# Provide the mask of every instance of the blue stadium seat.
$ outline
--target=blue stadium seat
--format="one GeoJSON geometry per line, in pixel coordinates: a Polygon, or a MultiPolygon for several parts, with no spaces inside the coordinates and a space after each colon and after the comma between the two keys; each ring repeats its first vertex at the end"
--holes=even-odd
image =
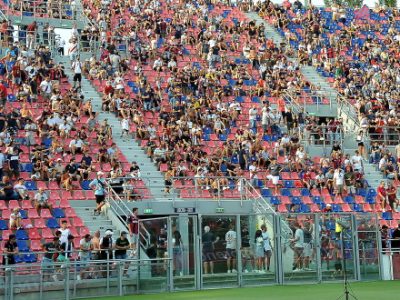
{"type": "Polygon", "coordinates": [[[53,216],[56,218],[65,218],[65,214],[63,210],[60,208],[54,208],[53,211],[53,216]]]}
{"type": "Polygon", "coordinates": [[[29,247],[26,240],[17,240],[18,250],[21,252],[27,252],[29,251],[29,247]]]}
{"type": "Polygon", "coordinates": [[[5,220],[0,220],[0,230],[7,230],[8,228],[8,222],[5,220]]]}
{"type": "Polygon", "coordinates": [[[47,227],[48,227],[53,229],[58,228],[60,227],[56,219],[54,218],[49,218],[46,223],[47,227]]]}
{"type": "Polygon", "coordinates": [[[15,234],[16,234],[17,241],[18,240],[27,240],[29,239],[28,235],[26,231],[22,229],[18,229],[20,230],[17,230],[15,234]]]}

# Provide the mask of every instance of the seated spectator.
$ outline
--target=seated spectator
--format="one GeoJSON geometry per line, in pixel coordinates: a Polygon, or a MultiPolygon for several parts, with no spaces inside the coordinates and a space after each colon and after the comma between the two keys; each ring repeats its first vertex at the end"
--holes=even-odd
{"type": "Polygon", "coordinates": [[[17,182],[14,186],[14,191],[19,194],[19,199],[25,199],[25,200],[29,199],[28,189],[27,189],[25,185],[25,181],[23,178],[19,178],[17,182]]]}
{"type": "Polygon", "coordinates": [[[22,216],[20,212],[20,208],[14,208],[11,214],[10,213],[9,228],[12,229],[22,229],[23,227],[21,225],[22,216]]]}
{"type": "Polygon", "coordinates": [[[43,188],[39,188],[38,192],[35,194],[34,199],[35,203],[35,207],[39,216],[41,215],[41,209],[43,208],[47,208],[51,211],[49,212],[52,213],[53,207],[48,201],[49,199],[47,194],[44,190],[43,188]]]}
{"type": "Polygon", "coordinates": [[[3,178],[1,182],[0,183],[0,199],[3,200],[15,200],[19,199],[19,195],[14,189],[11,182],[10,177],[6,176],[3,176],[3,178]]]}

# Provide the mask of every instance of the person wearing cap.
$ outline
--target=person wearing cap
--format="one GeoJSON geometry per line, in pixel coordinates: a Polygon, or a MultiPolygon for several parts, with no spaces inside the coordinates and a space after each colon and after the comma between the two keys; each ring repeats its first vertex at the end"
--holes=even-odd
{"type": "Polygon", "coordinates": [[[80,249],[79,253],[79,257],[81,270],[79,275],[77,275],[77,279],[80,280],[87,277],[88,264],[90,260],[92,251],[93,249],[93,245],[91,240],[92,238],[90,234],[86,234],[80,241],[79,249],[80,249]]]}
{"type": "Polygon", "coordinates": [[[100,171],[98,172],[97,173],[97,177],[89,183],[89,187],[93,189],[94,189],[94,193],[96,198],[96,207],[94,210],[94,214],[100,214],[101,210],[105,203],[105,193],[106,195],[105,185],[106,183],[104,178],[103,177],[104,173],[100,171]]]}
{"type": "Polygon", "coordinates": [[[113,236],[113,232],[111,229],[107,229],[105,232],[105,236],[104,237],[100,239],[100,247],[102,250],[100,253],[100,259],[105,260],[111,259],[113,258],[113,254],[112,251],[114,248],[114,244],[112,236],[113,236]]]}
{"type": "Polygon", "coordinates": [[[57,261],[61,262],[68,261],[69,261],[71,257],[75,247],[74,244],[74,236],[70,234],[69,234],[64,242],[61,243],[60,248],[62,252],[60,254],[57,258],[57,261]]]}
{"type": "Polygon", "coordinates": [[[8,241],[4,244],[3,251],[3,265],[8,265],[15,264],[15,254],[16,256],[19,252],[18,246],[16,240],[16,235],[14,234],[10,234],[9,237],[8,241]]]}
{"type": "Polygon", "coordinates": [[[328,213],[332,212],[332,209],[331,204],[328,203],[329,204],[326,204],[325,208],[321,211],[324,213],[328,213]]]}

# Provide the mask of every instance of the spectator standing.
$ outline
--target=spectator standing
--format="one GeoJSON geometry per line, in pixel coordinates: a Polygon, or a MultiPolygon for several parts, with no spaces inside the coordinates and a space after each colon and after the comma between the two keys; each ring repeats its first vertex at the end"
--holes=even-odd
{"type": "Polygon", "coordinates": [[[215,258],[214,249],[214,245],[219,239],[219,237],[215,237],[213,233],[210,231],[210,227],[209,226],[205,226],[204,228],[204,232],[202,236],[202,250],[203,268],[204,274],[208,274],[209,272],[214,275],[214,262],[215,258]]]}
{"type": "Polygon", "coordinates": [[[113,232],[111,229],[107,229],[105,232],[105,236],[104,237],[100,239],[100,246],[101,250],[100,255],[100,259],[105,260],[113,259],[113,255],[112,251],[114,248],[114,244],[112,236],[113,236],[113,232]]]}
{"type": "Polygon", "coordinates": [[[16,239],[16,235],[14,234],[10,234],[9,237],[8,241],[4,244],[3,251],[3,265],[8,265],[15,264],[15,254],[16,256],[19,252],[19,251],[16,239]]]}
{"type": "Polygon", "coordinates": [[[304,241],[304,233],[298,222],[295,222],[294,227],[295,227],[295,231],[294,238],[289,241],[293,243],[295,256],[294,259],[294,268],[293,272],[298,272],[302,270],[303,266],[303,261],[304,241]]]}
{"type": "Polygon", "coordinates": [[[241,248],[242,262],[243,272],[248,273],[249,271],[246,267],[248,262],[250,262],[251,266],[251,270],[254,270],[254,265],[253,254],[251,249],[250,240],[250,235],[248,229],[246,225],[243,225],[241,231],[241,248]]]}
{"type": "Polygon", "coordinates": [[[236,263],[236,242],[237,236],[235,231],[234,230],[234,224],[230,224],[228,232],[225,234],[227,262],[227,273],[235,273],[238,271],[235,269],[236,263]]]}
{"type": "Polygon", "coordinates": [[[74,74],[73,78],[74,86],[72,87],[77,88],[81,88],[82,72],[82,64],[78,55],[75,60],[72,64],[72,69],[74,74]]]}
{"type": "Polygon", "coordinates": [[[127,250],[129,249],[130,245],[129,241],[127,238],[127,232],[123,231],[122,231],[120,237],[116,239],[115,246],[116,251],[115,252],[115,258],[117,259],[121,259],[123,260],[127,258],[127,250]]]}
{"type": "Polygon", "coordinates": [[[62,220],[61,222],[61,226],[58,230],[61,232],[60,243],[62,244],[67,242],[68,240],[68,238],[71,234],[71,232],[69,228],[68,229],[68,224],[67,220],[62,220]]]}
{"type": "Polygon", "coordinates": [[[263,267],[263,262],[265,254],[264,251],[264,241],[261,230],[257,230],[255,234],[255,254],[257,261],[256,260],[256,265],[257,269],[255,271],[258,273],[264,273],[265,271],[265,269],[263,267]]]}
{"type": "Polygon", "coordinates": [[[51,275],[52,273],[52,277],[54,281],[58,281],[58,278],[56,274],[54,274],[54,259],[58,256],[60,249],[60,244],[59,239],[58,237],[54,237],[52,241],[44,244],[43,249],[45,253],[42,259],[42,265],[41,263],[43,274],[43,280],[46,281],[51,275]]]}
{"type": "Polygon", "coordinates": [[[129,227],[129,231],[131,239],[131,247],[133,251],[134,255],[136,255],[137,251],[137,246],[139,242],[139,223],[141,227],[142,226],[143,226],[140,222],[140,220],[138,216],[138,212],[139,212],[137,207],[132,208],[132,212],[127,221],[129,227]]]}
{"type": "Polygon", "coordinates": [[[261,227],[263,242],[264,255],[265,271],[268,272],[270,271],[270,263],[272,254],[272,250],[271,239],[267,230],[267,227],[264,223],[261,227]]]}
{"type": "Polygon", "coordinates": [[[94,215],[97,215],[101,213],[101,210],[105,203],[105,197],[106,193],[105,186],[106,183],[104,178],[103,177],[104,173],[98,170],[96,179],[90,182],[89,187],[93,189],[94,189],[94,193],[96,198],[96,207],[94,210],[94,215]]]}
{"type": "MultiPolygon", "coordinates": [[[[127,237],[128,233],[126,231],[122,231],[120,237],[116,239],[115,248],[115,259],[126,260],[128,256],[127,255],[127,251],[130,247],[130,243],[127,237]]],[[[124,268],[123,275],[127,275],[129,264],[129,262],[124,264],[124,268]]]]}
{"type": "Polygon", "coordinates": [[[62,242],[60,246],[61,252],[59,256],[57,257],[57,261],[62,262],[68,261],[70,260],[73,253],[75,247],[74,242],[74,236],[70,234],[69,234],[64,242],[62,242]]]}
{"type": "Polygon", "coordinates": [[[80,273],[81,274],[77,275],[77,280],[80,280],[88,277],[87,273],[88,267],[89,262],[91,257],[91,253],[93,249],[93,245],[91,241],[92,237],[91,238],[90,234],[86,234],[80,241],[80,249],[79,253],[80,267],[80,273]]]}
{"type": "Polygon", "coordinates": [[[183,276],[183,245],[181,235],[179,231],[175,231],[173,235],[172,243],[173,263],[174,271],[175,275],[183,276]]]}

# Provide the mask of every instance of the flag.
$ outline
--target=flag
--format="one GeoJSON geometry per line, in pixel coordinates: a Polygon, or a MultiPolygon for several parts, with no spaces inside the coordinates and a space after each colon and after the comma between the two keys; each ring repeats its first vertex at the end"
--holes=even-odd
{"type": "Polygon", "coordinates": [[[365,5],[363,7],[357,10],[355,10],[355,19],[359,20],[362,19],[366,20],[370,19],[370,12],[369,8],[365,5]]]}

